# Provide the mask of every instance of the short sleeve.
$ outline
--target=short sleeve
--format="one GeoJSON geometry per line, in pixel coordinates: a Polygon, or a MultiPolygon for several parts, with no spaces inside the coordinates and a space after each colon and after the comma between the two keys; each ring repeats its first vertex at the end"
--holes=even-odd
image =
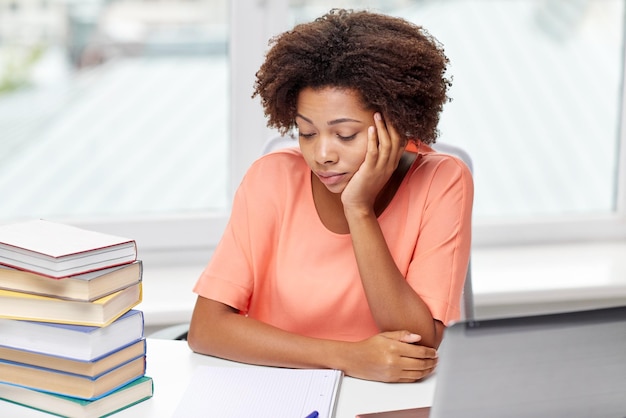
{"type": "Polygon", "coordinates": [[[266,179],[273,176],[266,171],[271,168],[271,164],[264,160],[255,162],[245,176],[234,197],[231,215],[224,232],[207,266],[194,286],[194,292],[203,297],[218,301],[244,312],[248,309],[251,297],[255,289],[255,277],[260,275],[272,258],[271,256],[275,226],[277,217],[275,202],[281,200],[276,187],[268,187],[266,179]]]}
{"type": "Polygon", "coordinates": [[[432,172],[427,183],[422,185],[425,189],[425,203],[419,208],[422,212],[420,219],[419,234],[407,276],[407,280],[429,307],[434,318],[440,320],[446,325],[460,318],[460,302],[469,261],[471,242],[471,222],[474,190],[472,176],[467,166],[458,158],[445,155],[439,155],[434,158],[432,172]]]}

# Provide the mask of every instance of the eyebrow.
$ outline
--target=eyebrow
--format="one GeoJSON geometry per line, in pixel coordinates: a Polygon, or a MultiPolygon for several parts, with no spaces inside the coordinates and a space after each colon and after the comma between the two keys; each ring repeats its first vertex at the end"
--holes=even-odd
{"type": "MultiPolygon", "coordinates": [[[[353,122],[362,123],[362,121],[354,119],[348,118],[338,118],[340,119],[335,119],[327,122],[327,125],[331,126],[334,125],[346,122],[353,122]]],[[[296,114],[296,117],[299,117],[311,124],[313,124],[313,121],[306,117],[300,114],[296,114]]]]}

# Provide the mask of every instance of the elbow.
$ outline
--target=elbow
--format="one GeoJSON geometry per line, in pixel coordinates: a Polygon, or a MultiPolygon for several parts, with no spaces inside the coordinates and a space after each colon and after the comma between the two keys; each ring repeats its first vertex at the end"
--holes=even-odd
{"type": "Polygon", "coordinates": [[[199,323],[202,321],[195,321],[192,319],[187,336],[187,345],[195,353],[207,355],[212,355],[212,342],[209,336],[213,333],[206,328],[205,324],[199,323]]]}
{"type": "Polygon", "coordinates": [[[208,354],[208,341],[207,337],[211,332],[207,328],[211,321],[202,321],[202,316],[198,317],[195,313],[192,317],[187,334],[187,345],[193,352],[201,354],[208,354]]]}
{"type": "Polygon", "coordinates": [[[438,349],[443,339],[445,327],[443,323],[437,320],[433,320],[433,324],[432,327],[415,327],[411,332],[415,334],[420,335],[421,338],[418,343],[420,345],[438,349]]]}
{"type": "Polygon", "coordinates": [[[187,344],[192,351],[202,354],[211,354],[211,336],[217,334],[214,325],[220,323],[221,316],[220,313],[227,309],[221,304],[199,296],[193,311],[187,335],[187,344]]]}
{"type": "Polygon", "coordinates": [[[198,353],[200,352],[198,339],[195,331],[192,331],[194,327],[190,326],[187,337],[187,343],[189,348],[194,352],[198,353]]]}
{"type": "Polygon", "coordinates": [[[437,320],[433,320],[433,331],[431,344],[427,344],[433,348],[438,349],[443,339],[444,333],[446,327],[445,326],[441,321],[437,320]]]}

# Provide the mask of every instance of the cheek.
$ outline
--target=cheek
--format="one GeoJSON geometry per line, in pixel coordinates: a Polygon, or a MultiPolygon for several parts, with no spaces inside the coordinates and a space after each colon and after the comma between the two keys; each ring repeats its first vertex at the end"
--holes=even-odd
{"type": "Polygon", "coordinates": [[[300,144],[300,150],[302,153],[304,159],[310,167],[315,158],[313,152],[313,148],[308,142],[302,141],[300,141],[299,146],[300,144]]]}
{"type": "Polygon", "coordinates": [[[365,160],[366,154],[367,153],[363,152],[359,154],[358,157],[354,158],[353,161],[356,166],[358,166],[362,165],[365,160]]]}
{"type": "Polygon", "coordinates": [[[367,151],[367,140],[363,140],[353,144],[350,148],[349,152],[351,161],[356,164],[360,166],[365,160],[367,151]]]}

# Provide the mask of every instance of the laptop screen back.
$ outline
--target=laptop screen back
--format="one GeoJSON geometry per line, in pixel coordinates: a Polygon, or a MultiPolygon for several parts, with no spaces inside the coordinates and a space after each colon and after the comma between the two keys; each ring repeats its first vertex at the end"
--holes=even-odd
{"type": "Polygon", "coordinates": [[[611,417],[626,418],[626,306],[622,307],[560,314],[456,323],[448,328],[439,354],[440,358],[437,374],[437,386],[430,418],[515,417],[611,417]]]}

